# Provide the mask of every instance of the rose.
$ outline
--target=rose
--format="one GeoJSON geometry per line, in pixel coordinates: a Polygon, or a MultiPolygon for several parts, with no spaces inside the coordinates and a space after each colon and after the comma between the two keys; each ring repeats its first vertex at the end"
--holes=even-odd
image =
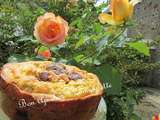
{"type": "Polygon", "coordinates": [[[51,45],[57,45],[63,43],[65,40],[65,38],[68,34],[68,28],[69,30],[68,24],[63,18],[59,16],[55,16],[55,14],[53,13],[46,13],[42,16],[38,17],[37,21],[34,28],[34,35],[36,38],[38,40],[43,44],[50,46],[51,45]]]}
{"type": "Polygon", "coordinates": [[[111,14],[105,13],[101,13],[98,18],[99,18],[100,22],[103,24],[107,23],[113,25],[117,25],[121,24],[132,15],[134,7],[137,3],[141,2],[141,0],[130,0],[132,1],[126,0],[111,0],[110,8],[111,14]]]}

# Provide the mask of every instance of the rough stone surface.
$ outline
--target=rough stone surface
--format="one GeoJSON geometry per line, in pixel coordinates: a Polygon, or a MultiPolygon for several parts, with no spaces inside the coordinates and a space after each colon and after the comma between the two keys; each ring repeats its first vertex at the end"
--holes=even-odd
{"type": "Polygon", "coordinates": [[[157,113],[160,113],[160,90],[155,89],[151,88],[143,88],[141,89],[145,92],[145,96],[140,103],[140,104],[135,106],[135,110],[136,114],[142,117],[142,120],[151,120],[152,116],[157,113]]]}
{"type": "MultiPolygon", "coordinates": [[[[128,35],[132,37],[132,36],[134,37],[136,35],[142,35],[147,42],[155,39],[159,37],[160,37],[160,0],[142,0],[142,2],[136,5],[134,13],[134,19],[136,20],[136,24],[137,24],[135,27],[128,30],[128,35]]],[[[159,70],[149,73],[145,76],[147,77],[146,79],[143,83],[143,84],[151,87],[155,87],[160,89],[160,70],[159,70]]],[[[160,49],[158,48],[157,48],[151,52],[151,56],[152,62],[156,62],[160,61],[160,49]]]]}
{"type": "Polygon", "coordinates": [[[136,34],[141,34],[145,37],[143,38],[150,39],[154,39],[158,36],[160,36],[160,0],[142,0],[142,2],[136,5],[135,10],[134,17],[136,21],[137,25],[134,29],[129,30],[129,35],[134,36],[136,34]]]}
{"type": "MultiPolygon", "coordinates": [[[[160,69],[158,70],[154,70],[152,73],[152,79],[150,81],[150,86],[160,89],[160,69]]],[[[152,62],[160,62],[160,49],[157,48],[157,49],[152,50],[151,55],[152,62]]]]}
{"type": "MultiPolygon", "coordinates": [[[[141,82],[142,84],[142,85],[150,87],[154,87],[155,88],[160,89],[160,69],[156,69],[156,70],[151,71],[147,73],[146,72],[145,79],[145,80],[141,82]]],[[[152,63],[159,62],[160,62],[160,49],[156,48],[158,49],[151,49],[151,61],[152,63]]]]}

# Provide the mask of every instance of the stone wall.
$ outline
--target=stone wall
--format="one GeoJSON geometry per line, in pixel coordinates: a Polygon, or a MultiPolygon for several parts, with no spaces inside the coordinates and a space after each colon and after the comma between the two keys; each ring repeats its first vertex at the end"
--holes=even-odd
{"type": "MultiPolygon", "coordinates": [[[[160,89],[160,69],[156,71],[153,71],[152,74],[152,79],[149,81],[151,81],[150,84],[152,86],[160,89]]],[[[152,62],[156,62],[159,61],[160,63],[160,49],[154,49],[153,51],[152,49],[152,54],[151,59],[154,61],[152,62]]]]}
{"type": "Polygon", "coordinates": [[[145,37],[143,38],[150,39],[154,39],[158,36],[160,36],[160,0],[142,0],[142,2],[136,5],[135,10],[134,17],[136,21],[137,24],[135,28],[131,30],[129,30],[129,35],[133,36],[133,35],[137,34],[141,34],[145,37]]]}
{"type": "MultiPolygon", "coordinates": [[[[149,40],[153,40],[159,37],[160,37],[160,0],[142,0],[142,2],[136,5],[134,15],[134,17],[136,21],[137,25],[136,24],[135,28],[131,29],[128,30],[128,35],[131,36],[140,35],[144,36],[144,39],[148,41],[149,40]]],[[[149,73],[146,77],[146,81],[145,79],[144,84],[149,86],[151,87],[155,87],[160,89],[160,70],[159,70],[149,73]]],[[[155,48],[151,53],[152,53],[151,58],[154,62],[160,61],[160,53],[159,55],[160,49],[159,48],[155,48]]]]}

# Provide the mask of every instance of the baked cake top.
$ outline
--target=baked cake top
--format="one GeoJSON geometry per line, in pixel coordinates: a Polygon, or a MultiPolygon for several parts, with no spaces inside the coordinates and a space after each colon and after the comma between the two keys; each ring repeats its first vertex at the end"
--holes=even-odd
{"type": "Polygon", "coordinates": [[[102,94],[103,90],[103,88],[97,76],[84,70],[82,70],[77,67],[60,63],[54,63],[50,61],[28,61],[30,62],[14,63],[9,63],[3,66],[1,73],[1,76],[7,83],[16,85],[19,89],[25,92],[32,94],[36,94],[53,95],[61,99],[68,99],[79,98],[93,95],[102,94]]]}

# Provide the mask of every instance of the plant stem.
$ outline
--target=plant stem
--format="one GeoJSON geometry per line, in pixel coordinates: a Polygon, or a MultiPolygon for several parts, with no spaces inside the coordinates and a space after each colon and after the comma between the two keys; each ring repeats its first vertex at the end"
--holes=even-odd
{"type": "MultiPolygon", "coordinates": [[[[98,54],[96,52],[93,52],[81,60],[79,63],[81,63],[83,62],[90,57],[95,55],[97,56],[95,58],[99,56],[102,53],[102,51],[99,52],[98,54]],[[97,55],[96,54],[97,54],[97,55]]],[[[113,43],[114,40],[118,39],[121,36],[121,34],[123,34],[125,30],[125,26],[119,34],[116,35],[113,39],[111,39],[111,43],[113,43]]],[[[107,44],[104,45],[103,51],[106,48],[107,44]]]]}

